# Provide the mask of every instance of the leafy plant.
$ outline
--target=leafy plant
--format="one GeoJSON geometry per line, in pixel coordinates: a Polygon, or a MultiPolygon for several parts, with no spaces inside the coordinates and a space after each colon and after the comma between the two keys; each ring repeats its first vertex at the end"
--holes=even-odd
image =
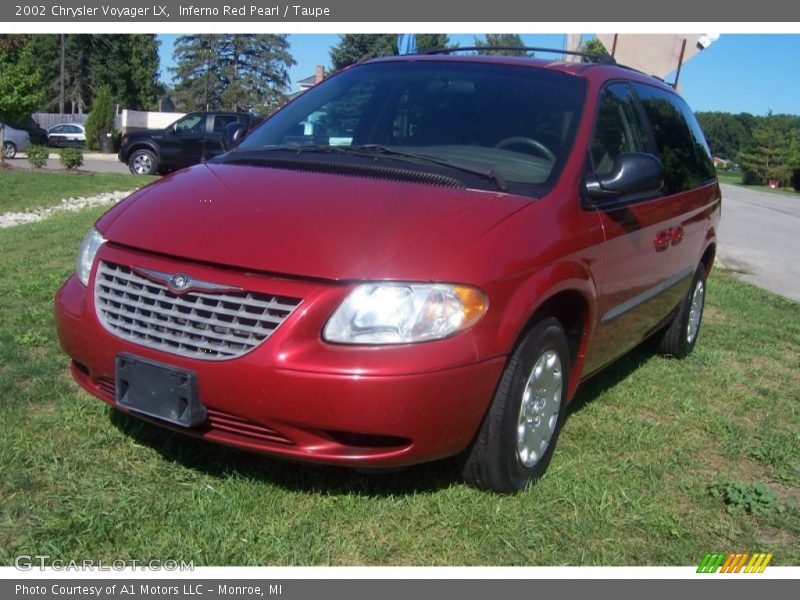
{"type": "Polygon", "coordinates": [[[30,163],[32,167],[39,169],[43,168],[47,163],[49,152],[45,146],[33,145],[27,149],[26,153],[28,162],[30,163]]]}
{"type": "Polygon", "coordinates": [[[112,91],[110,86],[105,85],[100,87],[95,95],[93,106],[91,111],[87,118],[85,126],[87,146],[90,150],[98,150],[100,143],[100,137],[105,135],[114,133],[115,119],[115,109],[112,91]]]}
{"type": "Polygon", "coordinates": [[[727,482],[713,483],[709,488],[711,495],[722,500],[727,506],[729,512],[743,509],[750,514],[764,514],[772,510],[781,510],[779,495],[763,483],[727,482]]]}
{"type": "Polygon", "coordinates": [[[59,159],[62,166],[67,169],[70,170],[76,169],[83,165],[83,154],[81,150],[77,148],[65,148],[62,152],[59,159]]]}

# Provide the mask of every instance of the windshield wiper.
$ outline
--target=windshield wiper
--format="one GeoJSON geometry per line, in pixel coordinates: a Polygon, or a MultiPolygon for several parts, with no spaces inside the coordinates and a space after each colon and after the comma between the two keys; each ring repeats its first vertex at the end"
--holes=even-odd
{"type": "Polygon", "coordinates": [[[404,158],[420,160],[479,176],[494,182],[501,191],[508,191],[509,189],[507,182],[500,174],[490,169],[481,169],[461,164],[448,159],[429,155],[428,154],[404,151],[387,146],[378,144],[366,144],[362,145],[345,147],[339,147],[346,152],[350,152],[354,154],[372,155],[379,154],[404,158]]]}
{"type": "Polygon", "coordinates": [[[377,144],[368,144],[352,146],[335,146],[315,144],[293,146],[285,145],[265,146],[260,150],[268,152],[284,152],[297,154],[310,153],[321,153],[351,155],[376,159],[382,156],[386,156],[426,162],[478,176],[493,182],[502,191],[507,192],[509,188],[507,181],[498,173],[492,170],[481,169],[461,164],[448,159],[420,153],[398,150],[388,146],[377,144]]]}

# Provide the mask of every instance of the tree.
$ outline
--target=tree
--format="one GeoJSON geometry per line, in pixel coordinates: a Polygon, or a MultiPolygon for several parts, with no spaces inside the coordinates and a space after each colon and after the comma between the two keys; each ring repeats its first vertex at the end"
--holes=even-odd
{"type": "MultiPolygon", "coordinates": [[[[94,91],[103,85],[110,85],[114,95],[123,107],[134,109],[150,109],[156,107],[158,99],[158,73],[159,69],[158,42],[154,34],[68,34],[64,36],[65,54],[64,87],[67,110],[83,112],[91,108],[94,91]]],[[[42,73],[44,98],[40,108],[44,110],[56,110],[59,105],[61,76],[60,69],[60,35],[37,35],[31,37],[29,45],[37,67],[42,73]]]]}
{"type": "Polygon", "coordinates": [[[480,48],[520,48],[520,50],[497,50],[492,52],[493,55],[518,56],[528,56],[529,54],[523,49],[525,45],[522,40],[520,34],[485,34],[485,41],[475,37],[475,45],[480,48]]]}
{"type": "Polygon", "coordinates": [[[285,92],[289,85],[288,67],[296,63],[289,51],[288,38],[284,35],[269,34],[265,35],[233,35],[224,37],[220,49],[222,62],[221,77],[225,87],[221,95],[222,105],[237,110],[245,108],[263,107],[262,112],[271,113],[285,101],[285,92]]]}
{"type": "Polygon", "coordinates": [[[423,53],[432,50],[450,48],[450,38],[445,34],[416,34],[417,47],[418,53],[423,53]]]}
{"type": "Polygon", "coordinates": [[[397,39],[397,34],[345,34],[340,36],[340,42],[330,50],[330,57],[334,70],[338,70],[350,65],[364,60],[381,56],[398,54],[397,39]]]}
{"type": "Polygon", "coordinates": [[[777,179],[787,184],[792,172],[786,170],[785,160],[789,151],[790,141],[786,131],[781,129],[779,121],[770,113],[767,117],[759,121],[752,133],[753,139],[749,147],[741,154],[740,159],[742,166],[744,183],[766,185],[770,179],[777,179]]]}
{"type": "MultiPolygon", "coordinates": [[[[583,52],[597,55],[601,57],[606,57],[610,55],[601,41],[597,38],[592,38],[583,43],[579,49],[580,52],[583,52]]],[[[585,59],[586,61],[591,60],[589,59],[585,59]]]]}
{"type": "Polygon", "coordinates": [[[95,150],[100,146],[100,141],[101,137],[114,131],[115,127],[115,118],[116,112],[112,89],[107,85],[103,85],[96,91],[92,109],[87,118],[85,126],[86,130],[86,140],[88,149],[95,150]]]}
{"type": "Polygon", "coordinates": [[[104,34],[92,36],[92,47],[90,63],[92,88],[98,90],[103,86],[109,86],[116,101],[126,108],[143,110],[156,108],[158,100],[158,75],[159,69],[158,42],[153,34],[104,34]]]}
{"type": "Polygon", "coordinates": [[[736,115],[720,112],[701,112],[696,115],[706,137],[713,155],[724,159],[735,160],[743,149],[751,145],[752,141],[752,125],[748,126],[752,121],[752,115],[736,115]]]}
{"type": "MultiPolygon", "coordinates": [[[[30,52],[25,48],[26,36],[2,35],[0,39],[0,122],[22,123],[30,118],[30,112],[38,106],[41,96],[41,83],[40,74],[33,64],[30,52]]],[[[0,124],[0,162],[3,158],[2,150],[4,143],[4,127],[0,124]]]]}
{"type": "Polygon", "coordinates": [[[287,36],[274,34],[224,35],[205,35],[180,36],[176,41],[174,55],[177,65],[173,70],[177,78],[174,97],[178,106],[186,110],[229,108],[233,109],[252,108],[271,113],[284,99],[284,93],[289,84],[288,68],[296,63],[290,53],[287,36]]]}

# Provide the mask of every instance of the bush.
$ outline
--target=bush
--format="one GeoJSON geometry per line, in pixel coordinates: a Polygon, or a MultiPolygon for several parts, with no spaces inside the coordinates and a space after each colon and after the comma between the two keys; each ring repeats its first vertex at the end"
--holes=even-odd
{"type": "Polygon", "coordinates": [[[100,137],[110,133],[114,133],[115,117],[115,107],[111,87],[106,85],[99,88],[94,98],[92,109],[88,116],[85,124],[87,145],[88,150],[95,150],[99,149],[100,137]]]}
{"type": "Polygon", "coordinates": [[[39,169],[45,166],[49,155],[49,151],[46,147],[37,145],[31,145],[26,151],[27,160],[32,167],[39,169]]]}
{"type": "Polygon", "coordinates": [[[71,147],[63,150],[60,156],[60,162],[63,167],[69,170],[76,169],[83,165],[83,154],[81,150],[77,148],[71,147]]]}

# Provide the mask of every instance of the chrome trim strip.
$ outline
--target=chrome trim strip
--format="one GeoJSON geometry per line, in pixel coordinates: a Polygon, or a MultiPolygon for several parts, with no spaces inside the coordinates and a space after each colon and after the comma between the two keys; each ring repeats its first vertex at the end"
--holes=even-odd
{"type": "Polygon", "coordinates": [[[693,267],[687,267],[674,276],[669,278],[626,301],[608,310],[601,318],[601,324],[605,325],[626,313],[643,304],[672,287],[676,285],[694,273],[693,267]]]}
{"type": "Polygon", "coordinates": [[[183,294],[192,291],[206,291],[216,293],[227,293],[242,292],[243,288],[232,286],[226,286],[217,284],[210,282],[190,278],[190,284],[185,287],[177,288],[172,284],[172,279],[177,274],[169,274],[137,266],[132,266],[131,269],[138,274],[157,283],[161,283],[170,289],[174,293],[183,294]]]}

